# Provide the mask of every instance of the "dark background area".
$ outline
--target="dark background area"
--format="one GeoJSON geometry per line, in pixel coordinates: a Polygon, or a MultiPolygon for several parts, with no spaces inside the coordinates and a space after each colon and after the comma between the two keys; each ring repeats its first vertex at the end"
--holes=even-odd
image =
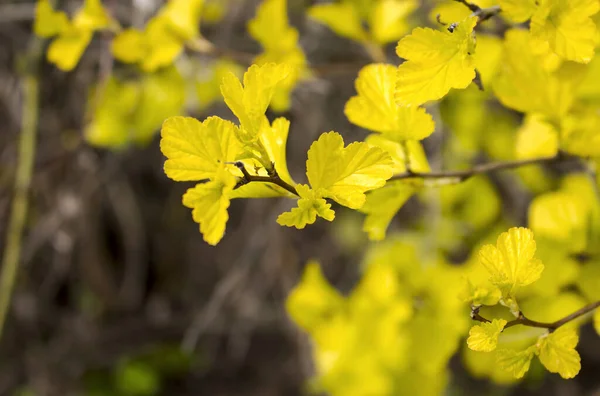
{"type": "MultiPolygon", "coordinates": [[[[0,395],[51,395],[92,394],[128,381],[151,384],[155,375],[161,395],[268,396],[301,394],[313,371],[308,338],[293,325],[285,313],[284,300],[290,289],[299,281],[304,263],[310,258],[319,258],[330,281],[343,291],[349,291],[359,278],[359,265],[367,242],[364,235],[347,242],[362,218],[338,207],[339,223],[318,222],[303,231],[281,227],[275,221],[278,214],[292,206],[291,200],[233,200],[226,235],[216,248],[204,243],[188,209],[181,204],[181,196],[193,183],[176,183],[164,176],[157,136],[149,146],[112,152],[87,146],[83,138],[87,94],[100,75],[102,60],[109,50],[108,40],[97,34],[77,68],[65,74],[43,60],[39,70],[40,91],[38,140],[29,215],[23,243],[21,267],[6,328],[0,344],[0,395]]],[[[361,64],[369,63],[368,54],[359,46],[306,19],[304,10],[312,1],[290,1],[291,22],[300,30],[302,45],[312,65],[344,64],[337,71],[302,83],[294,93],[292,110],[283,115],[292,121],[287,156],[293,178],[304,182],[304,165],[308,148],[321,131],[340,131],[347,142],[364,138],[367,132],[349,124],[343,114],[343,105],[354,92],[353,82],[361,64]]],[[[0,0],[0,251],[5,241],[21,121],[21,61],[31,44],[34,1],[0,0]]],[[[586,362],[578,378],[568,382],[551,377],[541,389],[515,388],[500,389],[468,378],[458,358],[451,362],[467,394],[530,394],[581,395],[598,394],[600,340],[588,326],[583,331],[580,351],[586,362]]],[[[254,16],[257,0],[232,0],[226,18],[216,25],[203,27],[203,35],[220,47],[252,54],[259,54],[260,47],[246,34],[245,23],[254,16]]],[[[132,14],[131,1],[105,0],[105,4],[119,21],[126,25],[132,14]]],[[[418,216],[419,204],[411,200],[396,218],[391,228],[407,226],[418,216]]],[[[225,105],[217,104],[202,112],[187,109],[200,119],[213,114],[232,119],[225,105]]],[[[427,149],[433,153],[440,144],[439,133],[427,140],[427,149]]],[[[527,203],[506,194],[508,205],[522,206],[527,203]]],[[[80,2],[66,1],[65,10],[80,2]]]]}

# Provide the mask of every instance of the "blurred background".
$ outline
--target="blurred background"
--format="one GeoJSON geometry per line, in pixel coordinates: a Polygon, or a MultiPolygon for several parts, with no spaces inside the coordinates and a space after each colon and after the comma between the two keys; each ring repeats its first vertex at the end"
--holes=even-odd
{"type": "MultiPolygon", "coordinates": [[[[0,395],[208,395],[212,396],[301,395],[315,372],[310,340],[290,319],[285,309],[285,298],[300,280],[305,263],[312,258],[319,259],[326,277],[341,293],[349,293],[361,279],[361,264],[370,243],[362,229],[363,215],[336,206],[336,222],[318,221],[303,231],[280,226],[274,220],[293,203],[282,199],[233,200],[225,238],[214,248],[205,243],[188,209],[181,204],[181,195],[195,183],[176,183],[165,177],[157,132],[164,117],[157,109],[173,108],[200,119],[213,115],[235,119],[219,98],[218,82],[225,69],[240,75],[262,48],[247,32],[246,25],[255,15],[259,0],[213,0],[200,28],[203,36],[216,47],[208,54],[185,50],[173,67],[150,77],[112,59],[109,35],[97,32],[75,69],[66,73],[44,59],[48,41],[32,35],[35,1],[1,0],[0,5],[0,251],[5,245],[23,120],[28,116],[26,78],[34,77],[39,85],[37,141],[20,269],[0,347],[0,395]],[[160,118],[137,128],[145,130],[138,142],[113,146],[94,133],[123,127],[110,122],[121,109],[129,106],[123,91],[96,100],[110,102],[107,120],[89,105],[99,84],[112,76],[142,87],[154,101],[141,113],[160,118]]],[[[365,139],[367,132],[347,122],[343,105],[355,92],[353,83],[361,67],[373,61],[373,53],[356,42],[340,36],[306,16],[306,9],[318,1],[288,0],[289,23],[300,31],[300,44],[315,73],[295,87],[288,111],[267,114],[270,120],[281,114],[292,122],[288,142],[288,163],[294,180],[303,181],[307,148],[324,131],[337,130],[347,142],[365,139]]],[[[428,244],[436,244],[453,263],[463,262],[477,243],[509,224],[526,224],[527,207],[533,195],[554,183],[534,173],[480,179],[444,197],[431,212],[430,201],[411,198],[392,222],[389,233],[429,232],[428,244]],[[538,191],[529,191],[522,180],[537,180],[538,191]],[[422,225],[436,215],[435,227],[422,225]],[[455,220],[468,225],[457,230],[455,220]]],[[[517,386],[495,386],[484,379],[474,380],[457,354],[448,362],[454,378],[445,394],[546,395],[600,395],[600,341],[589,325],[583,329],[580,351],[585,361],[581,374],[571,382],[541,375],[517,386]]],[[[433,168],[504,156],[501,147],[511,145],[519,116],[505,110],[491,127],[499,130],[494,139],[482,142],[465,127],[456,139],[447,133],[452,123],[476,128],[485,117],[470,108],[468,95],[431,108],[436,121],[453,106],[465,106],[472,118],[439,123],[435,134],[424,142],[433,168]],[[446,161],[446,150],[452,150],[452,160],[446,161]]],[[[104,0],[103,5],[122,26],[143,25],[164,3],[160,0],[104,0]]],[[[432,24],[429,14],[441,2],[423,1],[414,19],[432,24]]],[[[71,12],[81,6],[81,0],[57,1],[59,9],[71,12]]],[[[397,64],[393,43],[385,47],[384,59],[397,64]]],[[[552,176],[575,168],[561,165],[549,169],[552,176]]]]}

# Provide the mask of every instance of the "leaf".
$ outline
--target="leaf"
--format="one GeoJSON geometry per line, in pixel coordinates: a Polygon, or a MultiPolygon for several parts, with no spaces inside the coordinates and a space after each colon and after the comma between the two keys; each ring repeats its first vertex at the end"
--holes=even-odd
{"type": "Polygon", "coordinates": [[[364,192],[381,187],[392,175],[392,161],[390,155],[378,147],[371,147],[367,143],[357,142],[351,144],[344,148],[343,138],[336,132],[329,132],[321,135],[317,141],[312,144],[308,152],[307,169],[307,175],[312,188],[317,191],[323,189],[326,197],[330,198],[343,205],[356,210],[364,204],[366,198],[364,192]]]}
{"type": "Polygon", "coordinates": [[[143,32],[137,30],[133,28],[129,28],[122,31],[114,38],[111,44],[111,51],[115,58],[120,61],[126,63],[136,63],[142,60],[147,55],[148,50],[143,32]]]}
{"type": "Polygon", "coordinates": [[[388,183],[385,187],[375,190],[367,195],[365,204],[359,210],[367,215],[363,224],[363,231],[367,232],[370,240],[383,240],[386,235],[386,231],[392,219],[401,208],[415,192],[415,187],[399,182],[388,183]]]}
{"type": "Polygon", "coordinates": [[[538,234],[555,240],[577,245],[575,239],[582,238],[587,224],[589,212],[587,208],[576,195],[565,191],[558,191],[541,195],[535,198],[531,204],[529,210],[529,223],[531,228],[538,234]]]}
{"type": "Polygon", "coordinates": [[[599,336],[600,334],[600,309],[596,308],[593,318],[593,324],[595,329],[599,336]]]}
{"type": "Polygon", "coordinates": [[[543,365],[552,373],[559,373],[563,378],[567,379],[575,377],[579,372],[581,368],[580,357],[575,348],[578,344],[579,338],[575,329],[571,328],[560,327],[555,331],[540,339],[539,344],[539,358],[543,365]]]}
{"type": "Polygon", "coordinates": [[[414,106],[409,107],[399,106],[395,103],[394,94],[397,77],[397,72],[395,66],[383,64],[371,64],[361,70],[355,84],[358,95],[353,97],[346,103],[345,114],[351,122],[364,128],[382,133],[392,140],[400,142],[407,140],[422,140],[434,132],[434,123],[431,116],[422,108],[414,106]]]}
{"type": "MultiPolygon", "coordinates": [[[[416,172],[429,172],[431,171],[423,146],[419,141],[409,140],[401,144],[399,142],[393,141],[380,134],[371,134],[364,141],[370,145],[375,146],[380,148],[387,152],[391,157],[393,162],[392,169],[393,174],[397,174],[406,172],[406,166],[408,162],[410,169],[416,172]]],[[[422,186],[422,180],[406,180],[405,183],[415,186],[422,186]]]]}
{"type": "Polygon", "coordinates": [[[289,25],[287,13],[287,0],[266,0],[258,7],[255,18],[248,23],[248,30],[251,36],[259,42],[265,51],[253,60],[254,64],[261,65],[270,63],[285,64],[290,65],[289,75],[276,86],[270,105],[274,111],[279,112],[290,110],[291,102],[290,96],[298,81],[307,73],[306,59],[303,51],[298,42],[299,35],[297,30],[289,25]]]}
{"type": "Polygon", "coordinates": [[[513,22],[517,23],[521,23],[526,21],[531,18],[537,7],[536,0],[499,0],[499,4],[502,11],[501,15],[505,16],[513,22]]]}
{"type": "Polygon", "coordinates": [[[581,73],[574,72],[561,74],[557,72],[550,72],[544,68],[542,57],[533,53],[531,49],[532,45],[530,36],[526,31],[519,29],[512,29],[506,32],[504,43],[504,51],[502,61],[499,66],[498,74],[492,85],[495,94],[504,106],[526,113],[539,113],[545,115],[550,119],[560,118],[566,114],[573,104],[575,83],[573,76],[577,76],[581,73]]]}
{"type": "Polygon", "coordinates": [[[537,349],[535,345],[523,350],[499,349],[496,353],[497,364],[503,369],[510,372],[516,378],[522,378],[529,369],[531,361],[537,349]]]}
{"type": "Polygon", "coordinates": [[[507,323],[507,321],[503,319],[493,319],[491,322],[473,326],[469,332],[469,336],[467,340],[468,347],[472,350],[482,352],[490,352],[496,349],[498,342],[498,338],[504,327],[507,323]]]}
{"type": "Polygon", "coordinates": [[[600,11],[600,3],[596,0],[543,0],[531,19],[530,27],[532,36],[535,41],[547,46],[554,52],[562,58],[582,63],[589,63],[594,55],[594,50],[596,43],[596,26],[590,17],[600,11]]]}
{"type": "Polygon", "coordinates": [[[332,222],[335,216],[335,212],[331,209],[331,205],[319,194],[306,185],[298,184],[296,189],[300,196],[297,202],[298,206],[280,215],[277,219],[277,223],[284,226],[295,227],[302,230],[307,224],[313,224],[318,216],[332,222]]]}
{"type": "Polygon", "coordinates": [[[310,7],[307,14],[312,18],[327,26],[337,34],[343,37],[360,42],[364,42],[368,40],[368,34],[363,27],[361,18],[355,7],[349,2],[342,2],[344,3],[321,4],[310,7]]]}
{"type": "Polygon", "coordinates": [[[35,11],[34,30],[35,34],[41,37],[47,38],[52,37],[61,33],[69,26],[69,21],[66,13],[54,10],[49,0],[38,0],[35,11]]]}
{"type": "MultiPolygon", "coordinates": [[[[274,163],[277,174],[282,180],[292,185],[296,184],[292,179],[287,169],[286,150],[286,146],[290,123],[286,118],[278,118],[273,121],[272,126],[261,133],[259,140],[266,151],[270,160],[274,163]]],[[[231,194],[232,198],[256,198],[279,197],[287,197],[296,198],[290,192],[272,183],[249,183],[234,190],[231,194]]],[[[264,172],[263,176],[267,176],[267,172],[262,169],[264,172]]],[[[249,173],[253,173],[250,168],[249,173]]]]}
{"type": "Polygon", "coordinates": [[[265,113],[272,98],[277,84],[283,80],[288,76],[290,69],[288,65],[270,63],[261,66],[253,65],[248,69],[244,75],[244,82],[243,86],[237,77],[232,73],[227,74],[223,79],[221,87],[222,94],[227,105],[239,120],[242,128],[238,132],[238,136],[242,142],[255,142],[259,137],[260,131],[265,122],[265,113]]]}
{"type": "Polygon", "coordinates": [[[489,286],[475,285],[466,277],[463,288],[460,294],[460,297],[463,302],[467,302],[474,306],[479,306],[484,305],[491,306],[496,305],[502,296],[501,291],[497,287],[490,285],[489,286]]]}
{"type": "Polygon", "coordinates": [[[565,151],[572,154],[583,157],[596,157],[600,156],[600,116],[594,106],[589,108],[580,109],[567,115],[562,121],[561,128],[561,148],[565,151]]]}
{"type": "Polygon", "coordinates": [[[297,30],[289,25],[287,14],[287,0],[265,0],[258,6],[255,18],[248,23],[248,31],[251,36],[260,43],[266,52],[284,52],[294,50],[297,46],[299,34],[297,30]]]}
{"type": "Polygon", "coordinates": [[[524,228],[511,228],[508,232],[504,232],[499,236],[496,246],[488,245],[483,246],[479,252],[479,260],[491,275],[490,282],[500,288],[504,296],[510,296],[517,287],[529,285],[539,279],[544,267],[540,260],[534,258],[536,247],[531,230],[524,228]]]}
{"type": "Polygon", "coordinates": [[[192,209],[193,220],[200,224],[200,231],[203,235],[204,240],[209,244],[215,246],[224,236],[226,224],[229,217],[227,210],[230,204],[230,200],[229,195],[237,183],[236,178],[227,171],[221,168],[213,176],[213,180],[196,186],[187,190],[183,197],[183,205],[192,209]]]}
{"type": "Polygon", "coordinates": [[[214,103],[223,101],[220,89],[221,82],[223,78],[227,73],[231,72],[240,78],[243,76],[244,69],[239,65],[231,61],[224,59],[217,59],[207,65],[205,64],[198,68],[198,74],[196,82],[195,89],[199,103],[200,110],[204,110],[214,103]]]}
{"type": "Polygon", "coordinates": [[[370,22],[371,34],[375,42],[383,45],[384,44],[398,40],[408,31],[409,27],[407,22],[407,18],[419,5],[417,1],[413,0],[406,0],[402,1],[392,0],[381,0],[376,3],[371,14],[370,22]]]}
{"type": "Polygon", "coordinates": [[[525,118],[524,124],[517,130],[516,153],[516,157],[522,159],[555,156],[558,152],[558,133],[553,125],[545,120],[544,118],[538,115],[530,115],[525,118]]]}
{"type": "Polygon", "coordinates": [[[204,4],[204,0],[170,0],[161,12],[160,18],[165,18],[171,29],[184,41],[191,40],[199,35],[199,26],[202,13],[202,9],[204,4]]]}
{"type": "Polygon", "coordinates": [[[116,24],[103,6],[100,0],[85,0],[83,7],[78,10],[73,19],[73,26],[81,30],[94,31],[110,27],[112,24],[116,24]]]}
{"type": "Polygon", "coordinates": [[[170,27],[167,19],[163,18],[159,15],[148,22],[143,33],[144,38],[143,42],[143,46],[140,50],[144,49],[145,53],[140,64],[141,69],[145,72],[150,72],[155,71],[160,68],[172,64],[179,54],[183,51],[184,43],[182,39],[176,35],[170,27]]]}
{"type": "Polygon", "coordinates": [[[401,105],[419,105],[429,101],[440,99],[448,93],[452,88],[463,89],[470,85],[475,77],[475,63],[474,59],[475,43],[473,36],[473,30],[477,22],[478,17],[469,17],[459,23],[453,32],[447,31],[438,31],[428,28],[417,28],[408,36],[400,40],[396,49],[398,56],[407,60],[399,66],[395,97],[396,102],[401,105]]]}
{"type": "Polygon", "coordinates": [[[226,163],[235,161],[242,150],[241,144],[236,140],[236,133],[237,127],[232,123],[216,117],[209,117],[202,123],[192,117],[169,117],[163,124],[161,132],[161,151],[168,158],[164,166],[165,172],[169,178],[178,181],[200,180],[213,177],[226,163]]]}
{"type": "Polygon", "coordinates": [[[319,264],[315,261],[309,261],[305,266],[301,281],[294,288],[287,297],[285,305],[288,313],[296,324],[308,331],[311,331],[321,323],[328,320],[331,317],[343,306],[344,300],[342,296],[335,288],[331,286],[323,275],[319,264]]]}
{"type": "Polygon", "coordinates": [[[64,71],[70,71],[76,66],[92,38],[92,31],[79,29],[72,25],[70,25],[56,38],[53,40],[48,49],[47,56],[48,61],[55,64],[60,69],[64,71]]]}

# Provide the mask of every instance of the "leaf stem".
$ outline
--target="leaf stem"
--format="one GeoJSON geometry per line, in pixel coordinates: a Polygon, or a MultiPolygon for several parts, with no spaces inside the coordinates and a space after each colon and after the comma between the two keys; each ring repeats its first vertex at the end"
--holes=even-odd
{"type": "Polygon", "coordinates": [[[281,179],[275,170],[273,175],[265,176],[255,175],[251,175],[247,170],[242,162],[238,161],[233,164],[240,169],[243,174],[243,183],[240,185],[246,184],[252,182],[256,182],[271,183],[277,185],[282,188],[286,190],[294,195],[299,196],[299,195],[294,186],[291,185],[281,179]]]}
{"type": "Polygon", "coordinates": [[[475,175],[487,173],[491,173],[499,171],[518,168],[526,166],[557,162],[574,159],[560,154],[552,157],[543,157],[521,160],[494,162],[478,165],[470,169],[465,170],[445,171],[423,172],[418,172],[410,170],[393,176],[389,181],[409,179],[417,178],[424,179],[457,179],[460,181],[464,181],[475,175]]]}
{"type": "MultiPolygon", "coordinates": [[[[559,320],[549,323],[536,321],[529,319],[521,312],[519,312],[519,317],[509,322],[505,325],[504,329],[518,325],[522,325],[530,327],[543,328],[553,331],[566,324],[600,307],[600,300],[589,304],[559,320]]],[[[479,312],[480,307],[472,307],[471,319],[486,323],[490,322],[490,320],[480,315],[479,312]]]]}

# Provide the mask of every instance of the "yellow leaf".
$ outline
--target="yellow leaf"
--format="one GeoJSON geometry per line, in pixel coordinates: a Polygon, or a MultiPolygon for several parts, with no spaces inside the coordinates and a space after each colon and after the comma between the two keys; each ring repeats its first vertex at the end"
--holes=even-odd
{"type": "Polygon", "coordinates": [[[317,141],[312,144],[308,152],[307,169],[307,175],[312,188],[317,191],[324,190],[326,196],[345,206],[355,209],[360,208],[364,203],[366,198],[364,192],[381,187],[392,175],[392,161],[390,155],[378,147],[371,147],[367,143],[357,142],[351,144],[344,148],[344,141],[340,134],[333,132],[321,134],[317,141]]]}
{"type": "Polygon", "coordinates": [[[204,0],[170,0],[162,11],[160,16],[168,21],[169,27],[184,41],[192,39],[199,35],[199,27],[204,0]]]}
{"type": "Polygon", "coordinates": [[[220,168],[226,163],[235,161],[242,150],[242,146],[236,139],[236,126],[232,123],[216,117],[210,117],[201,123],[193,117],[169,117],[163,124],[161,132],[161,151],[168,158],[164,166],[165,172],[169,178],[179,181],[201,180],[213,177],[220,168]]]}
{"type": "Polygon", "coordinates": [[[495,36],[482,34],[477,34],[477,50],[474,56],[476,67],[481,77],[481,81],[485,90],[487,91],[496,75],[501,62],[503,61],[502,56],[503,48],[501,39],[495,36]]]}
{"type": "Polygon", "coordinates": [[[452,88],[463,89],[470,85],[475,76],[475,64],[474,60],[475,46],[473,31],[478,19],[477,17],[469,17],[459,23],[453,31],[438,31],[428,28],[417,28],[408,36],[399,41],[396,51],[399,57],[407,60],[398,67],[398,77],[395,94],[396,102],[401,105],[419,105],[426,102],[439,99],[446,95],[452,88]]]}
{"type": "Polygon", "coordinates": [[[252,65],[244,75],[244,82],[243,86],[237,77],[232,73],[227,74],[223,79],[221,87],[222,94],[227,105],[239,120],[242,127],[238,134],[241,141],[247,143],[256,141],[259,137],[261,128],[266,121],[265,113],[272,98],[277,84],[283,80],[288,76],[290,69],[288,65],[271,63],[260,66],[252,65]]]}
{"type": "Polygon", "coordinates": [[[507,323],[507,321],[502,319],[493,319],[491,322],[473,326],[470,330],[467,342],[468,347],[472,350],[482,352],[490,352],[496,349],[498,342],[498,338],[504,327],[507,323]]]}
{"type": "Polygon", "coordinates": [[[122,31],[114,38],[111,44],[111,51],[115,58],[120,61],[126,63],[136,63],[142,60],[147,55],[148,49],[146,46],[145,38],[142,32],[132,28],[130,28],[122,31]]]}
{"type": "Polygon", "coordinates": [[[59,34],[69,26],[69,21],[67,15],[61,11],[55,11],[52,7],[49,0],[38,0],[35,11],[34,31],[37,36],[48,38],[59,34]]]}
{"type": "Polygon", "coordinates": [[[148,72],[155,71],[160,68],[172,64],[179,54],[183,51],[184,45],[184,41],[174,33],[170,27],[167,19],[163,18],[160,15],[150,20],[146,26],[144,33],[144,41],[147,53],[144,56],[140,65],[143,71],[148,72]]]}
{"type": "Polygon", "coordinates": [[[394,93],[397,77],[397,72],[395,66],[383,64],[371,64],[361,70],[355,83],[358,96],[354,96],[346,103],[345,114],[351,122],[364,128],[382,133],[392,140],[400,142],[407,140],[421,140],[430,135],[434,130],[434,123],[431,116],[425,112],[425,109],[416,106],[406,107],[397,105],[394,99],[394,93]]]}
{"type": "Polygon", "coordinates": [[[517,132],[516,147],[516,157],[521,159],[543,157],[548,157],[555,156],[558,152],[558,133],[552,124],[548,122],[542,117],[538,115],[531,115],[526,117],[524,123],[517,132]]]}
{"type": "Polygon", "coordinates": [[[579,111],[568,114],[562,121],[561,128],[561,148],[565,151],[578,156],[587,157],[596,157],[600,156],[600,115],[595,107],[591,107],[587,109],[579,109],[579,111]]]}
{"type": "Polygon", "coordinates": [[[594,322],[594,327],[599,336],[600,334],[600,309],[597,308],[595,311],[593,318],[594,322]]]}
{"type": "Polygon", "coordinates": [[[308,10],[308,15],[314,19],[327,26],[338,35],[360,42],[364,42],[368,40],[368,34],[363,27],[361,18],[355,7],[350,2],[342,2],[344,3],[321,4],[313,6],[308,10]]]}
{"type": "Polygon", "coordinates": [[[195,187],[187,190],[183,197],[183,204],[192,209],[193,220],[200,224],[200,231],[203,235],[204,240],[211,245],[216,245],[222,239],[229,216],[227,210],[230,204],[229,194],[236,185],[236,178],[224,169],[220,169],[214,176],[214,179],[206,183],[196,185],[195,187]]]}
{"type": "Polygon", "coordinates": [[[47,56],[49,62],[53,63],[59,68],[64,71],[70,71],[76,66],[92,38],[92,31],[84,30],[79,29],[71,25],[64,30],[58,37],[53,40],[48,49],[47,56]]]}
{"type": "Polygon", "coordinates": [[[499,0],[499,4],[502,10],[501,15],[505,16],[513,22],[517,23],[521,23],[526,21],[531,18],[537,7],[536,0],[499,0]]]}
{"type": "Polygon", "coordinates": [[[564,191],[559,191],[541,195],[535,198],[531,204],[529,211],[529,223],[531,228],[538,234],[558,241],[569,242],[573,243],[574,239],[583,236],[588,219],[588,208],[580,203],[580,199],[574,194],[564,191]]]}
{"type": "MultiPolygon", "coordinates": [[[[372,146],[376,146],[387,152],[391,157],[393,162],[392,169],[392,173],[397,174],[406,172],[406,165],[408,164],[411,170],[418,172],[430,172],[431,170],[424,150],[421,142],[413,140],[409,140],[401,144],[399,142],[393,141],[380,134],[371,134],[364,141],[372,146]]],[[[405,182],[414,185],[422,186],[422,180],[411,181],[407,180],[405,182]]]]}
{"type": "Polygon", "coordinates": [[[596,32],[596,26],[590,17],[600,11],[600,3],[596,0],[543,0],[533,16],[530,23],[531,34],[535,41],[547,46],[562,58],[582,63],[589,63],[594,55],[596,32]]]}
{"type": "Polygon", "coordinates": [[[85,138],[91,145],[99,147],[108,147],[116,149],[126,145],[130,140],[132,136],[130,117],[135,111],[140,93],[140,88],[139,84],[130,82],[124,82],[119,80],[113,76],[111,76],[105,83],[94,90],[90,96],[88,103],[93,106],[90,110],[92,117],[91,122],[86,126],[85,133],[85,138]]]}
{"type": "Polygon", "coordinates": [[[340,293],[333,287],[329,283],[323,275],[319,264],[314,261],[309,261],[306,265],[301,281],[294,288],[287,297],[285,305],[288,313],[291,317],[299,326],[308,331],[312,331],[321,323],[326,321],[334,314],[343,307],[344,300],[340,293]]]}
{"type": "Polygon", "coordinates": [[[365,204],[359,210],[367,215],[364,221],[363,227],[363,231],[367,232],[370,240],[383,240],[386,235],[386,231],[392,219],[400,209],[415,192],[415,187],[403,183],[399,181],[397,182],[389,183],[383,188],[375,190],[367,195],[365,204]]]}
{"type": "Polygon", "coordinates": [[[475,285],[467,278],[464,283],[464,287],[461,291],[460,296],[461,300],[475,306],[487,305],[490,306],[496,305],[502,296],[500,291],[497,287],[490,285],[480,286],[482,285],[475,285]]]}
{"type": "Polygon", "coordinates": [[[497,364],[503,369],[510,372],[515,378],[522,378],[529,369],[531,361],[537,349],[535,345],[523,350],[499,349],[496,353],[497,364]]]}
{"type": "Polygon", "coordinates": [[[295,227],[302,230],[307,224],[313,224],[316,220],[317,216],[321,217],[329,221],[333,221],[335,214],[331,207],[319,192],[312,190],[306,185],[298,184],[296,189],[300,197],[297,202],[298,206],[291,209],[291,211],[283,213],[277,218],[277,223],[284,226],[295,227]]]}
{"type": "Polygon", "coordinates": [[[100,0],[85,0],[83,6],[75,15],[73,19],[73,26],[79,29],[93,31],[108,28],[114,22],[103,6],[100,0]]]}
{"type": "Polygon", "coordinates": [[[132,138],[133,142],[142,145],[148,144],[152,139],[160,128],[163,121],[169,117],[176,116],[182,113],[185,102],[186,88],[186,82],[175,66],[172,65],[153,73],[146,73],[140,81],[141,89],[135,111],[132,115],[131,121],[134,131],[132,138]]]}
{"type": "Polygon", "coordinates": [[[409,27],[407,22],[407,18],[419,5],[417,1],[413,0],[405,0],[401,1],[395,0],[381,0],[376,3],[371,14],[370,22],[371,34],[375,42],[381,44],[385,44],[399,39],[408,31],[409,27]]]}
{"type": "Polygon", "coordinates": [[[298,41],[298,31],[289,25],[287,14],[287,0],[265,0],[260,5],[257,10],[255,18],[248,23],[248,31],[251,36],[260,43],[263,48],[268,52],[283,52],[290,51],[296,48],[298,41]]]}
{"type": "Polygon", "coordinates": [[[579,372],[581,368],[580,357],[575,348],[578,344],[579,338],[575,329],[571,328],[560,327],[560,328],[544,337],[538,342],[539,348],[539,358],[543,365],[551,372],[560,374],[563,378],[567,379],[575,377],[579,372]]]}
{"type": "Polygon", "coordinates": [[[573,76],[581,73],[570,73],[571,76],[550,72],[544,68],[541,57],[532,53],[531,47],[530,36],[527,31],[519,29],[513,29],[506,32],[504,43],[504,52],[499,67],[498,74],[492,85],[495,94],[504,106],[526,113],[538,113],[543,114],[552,119],[560,118],[568,112],[574,100],[574,85],[573,76]]]}
{"type": "Polygon", "coordinates": [[[508,232],[504,232],[499,236],[496,246],[488,245],[483,246],[479,252],[479,259],[491,275],[490,282],[500,288],[504,297],[510,297],[516,288],[528,285],[539,279],[544,267],[540,260],[534,258],[536,247],[532,232],[526,228],[511,228],[508,232]]]}
{"type": "Polygon", "coordinates": [[[228,72],[232,72],[237,76],[241,78],[244,71],[241,66],[231,61],[224,59],[218,59],[208,65],[204,63],[200,64],[198,68],[198,78],[196,84],[196,91],[201,111],[217,101],[222,101],[222,96],[220,90],[220,85],[223,78],[228,72]]]}
{"type": "MultiPolygon", "coordinates": [[[[261,133],[259,140],[267,153],[270,160],[274,163],[276,172],[281,179],[291,185],[296,185],[289,174],[287,167],[286,154],[286,146],[290,123],[286,118],[278,118],[272,122],[272,126],[261,133]]],[[[295,196],[286,190],[274,184],[268,183],[248,183],[233,191],[231,198],[256,198],[281,197],[281,196],[294,198],[295,196]]],[[[263,176],[267,176],[267,172],[263,169],[263,176]]],[[[252,174],[252,168],[248,171],[252,174]]]]}

